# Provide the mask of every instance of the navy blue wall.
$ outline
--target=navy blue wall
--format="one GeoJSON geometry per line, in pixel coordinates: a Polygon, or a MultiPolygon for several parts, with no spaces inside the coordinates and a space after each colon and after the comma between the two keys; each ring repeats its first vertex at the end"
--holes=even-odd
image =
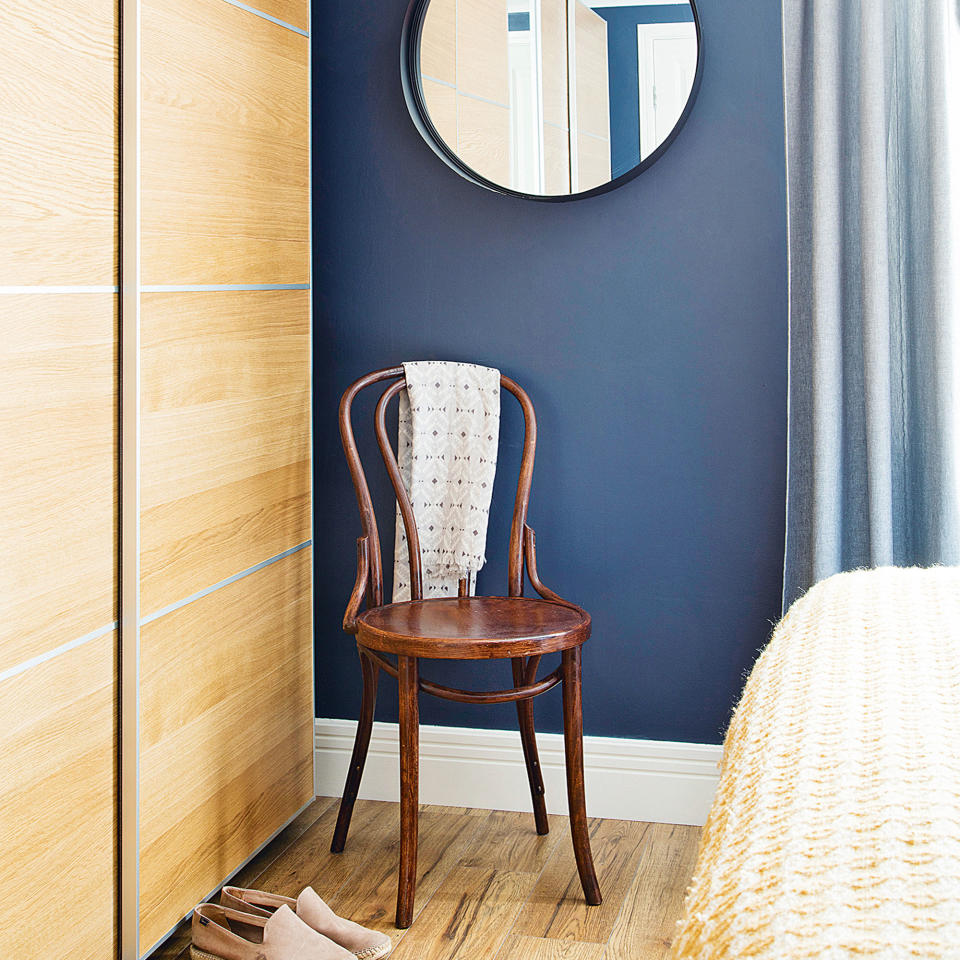
{"type": "Polygon", "coordinates": [[[595,8],[595,12],[607,22],[608,71],[609,77],[609,108],[611,119],[611,169],[614,177],[621,176],[640,163],[639,96],[639,59],[637,26],[642,23],[693,22],[693,13],[688,3],[667,3],[641,6],[595,8]]]}
{"type": "MultiPolygon", "coordinates": [[[[782,568],[785,443],[786,297],[785,204],[779,1],[705,0],[699,5],[706,48],[702,88],[688,123],[662,159],[634,181],[602,197],[552,205],[501,197],[469,184],[443,165],[420,138],[406,112],[398,76],[398,37],[406,0],[357,0],[349,4],[314,4],[316,629],[318,715],[355,718],[359,701],[359,673],[353,641],[339,627],[351,585],[359,521],[335,426],[338,396],[353,378],[370,369],[416,358],[461,358],[499,367],[527,387],[539,411],[540,439],[530,522],[536,528],[543,579],[593,612],[594,636],[585,649],[585,727],[590,734],[719,743],[744,675],[778,614],[782,568]]],[[[500,464],[482,588],[495,593],[505,589],[503,553],[520,440],[520,420],[505,398],[500,464]]],[[[516,720],[513,707],[471,707],[424,698],[421,720],[430,723],[511,728],[516,720]]],[[[505,685],[508,667],[427,664],[423,671],[441,680],[505,685]]],[[[560,730],[559,695],[537,699],[538,728],[560,730]]],[[[395,683],[382,682],[379,718],[396,719],[395,683]]],[[[381,499],[386,489],[372,443],[365,448],[381,499]]],[[[369,428],[372,404],[358,410],[369,428]]]]}

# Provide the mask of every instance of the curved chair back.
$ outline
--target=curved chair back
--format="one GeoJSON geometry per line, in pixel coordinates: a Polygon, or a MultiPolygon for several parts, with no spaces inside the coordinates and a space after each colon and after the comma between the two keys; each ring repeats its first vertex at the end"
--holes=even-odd
{"type": "MultiPolygon", "coordinates": [[[[406,532],[409,551],[412,600],[422,600],[422,569],[418,536],[412,506],[402,480],[393,447],[387,435],[386,407],[406,386],[402,365],[372,372],[358,379],[344,392],[339,411],[340,432],[360,510],[362,531],[361,543],[365,541],[367,573],[366,580],[367,607],[383,605],[383,583],[381,549],[376,516],[353,431],[351,415],[353,401],[361,390],[378,382],[394,381],[383,393],[376,407],[375,424],[377,440],[400,510],[406,532]]],[[[534,462],[537,429],[534,408],[527,394],[510,378],[500,375],[501,388],[516,397],[524,414],[524,442],[511,527],[508,561],[508,596],[521,596],[523,591],[525,529],[534,462]]],[[[460,581],[461,595],[465,590],[465,581],[460,581]]]]}

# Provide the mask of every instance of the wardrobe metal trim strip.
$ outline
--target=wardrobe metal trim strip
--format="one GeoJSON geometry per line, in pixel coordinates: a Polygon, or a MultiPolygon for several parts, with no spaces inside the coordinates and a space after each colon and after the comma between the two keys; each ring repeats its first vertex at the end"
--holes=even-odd
{"type": "Polygon", "coordinates": [[[457,91],[458,95],[476,101],[508,109],[510,109],[509,103],[505,103],[479,95],[460,90],[455,84],[427,74],[421,74],[422,78],[443,86],[457,91]]]}
{"type": "Polygon", "coordinates": [[[174,602],[142,618],[140,622],[141,627],[146,625],[195,601],[203,598],[222,588],[232,584],[312,545],[312,540],[307,540],[272,557],[235,574],[180,600],[174,602]]]}
{"type": "MultiPolygon", "coordinates": [[[[155,293],[176,292],[222,292],[245,291],[294,290],[310,290],[310,282],[298,283],[175,284],[157,284],[140,286],[141,292],[155,293]]],[[[2,285],[0,289],[0,295],[45,294],[116,294],[120,292],[120,287],[107,285],[2,285]]]]}
{"type": "Polygon", "coordinates": [[[102,637],[117,629],[118,621],[113,622],[72,640],[60,645],[19,663],[0,672],[0,683],[54,658],[77,648],[89,642],[102,637]]]}
{"type": "Polygon", "coordinates": [[[140,558],[140,301],[141,265],[141,0],[121,0],[120,15],[120,492],[120,597],[119,692],[120,708],[119,781],[120,785],[119,934],[120,960],[140,960],[139,910],[140,890],[140,558]]]}
{"type": "MultiPolygon", "coordinates": [[[[314,429],[315,417],[313,405],[314,395],[313,333],[314,299],[312,254],[314,247],[313,193],[313,45],[311,41],[307,51],[307,119],[308,173],[308,273],[309,285],[307,322],[308,326],[309,440],[309,516],[311,539],[316,540],[314,492],[315,459],[314,429]]],[[[316,664],[316,631],[314,601],[314,590],[316,563],[315,551],[311,550],[310,559],[309,597],[310,603],[310,639],[311,663],[316,664]]],[[[311,688],[311,713],[315,723],[317,715],[317,697],[316,670],[314,666],[311,688]]],[[[311,748],[311,782],[316,785],[316,750],[313,742],[311,748]]],[[[307,0],[307,22],[312,32],[313,22],[312,18],[313,0],[307,0]]]]}
{"type": "Polygon", "coordinates": [[[119,287],[108,285],[6,285],[0,287],[0,295],[43,294],[115,294],[119,292],[119,287]]]}
{"type": "Polygon", "coordinates": [[[304,37],[310,37],[308,32],[291,24],[237,0],[225,0],[225,2],[277,25],[290,30],[304,37]]]}
{"type": "Polygon", "coordinates": [[[238,283],[236,284],[164,284],[142,285],[141,291],[147,293],[209,292],[255,291],[286,290],[310,290],[310,283],[262,283],[246,284],[238,283]]]}

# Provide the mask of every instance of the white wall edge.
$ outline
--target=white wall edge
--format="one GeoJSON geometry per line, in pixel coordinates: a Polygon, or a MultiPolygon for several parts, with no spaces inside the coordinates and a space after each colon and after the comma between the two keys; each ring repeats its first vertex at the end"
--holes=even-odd
{"type": "MultiPolygon", "coordinates": [[[[703,825],[716,791],[722,749],[719,745],[584,736],[585,776],[588,814],[593,817],[698,825],[703,825]]],[[[423,803],[533,812],[518,731],[510,731],[422,725],[420,729],[420,798],[423,803]]],[[[315,721],[315,790],[318,796],[341,796],[356,731],[356,721],[320,718],[315,721]]],[[[360,793],[360,798],[396,801],[399,795],[398,752],[398,725],[378,722],[374,726],[360,793]]],[[[563,741],[561,734],[537,733],[548,811],[562,815],[567,813],[563,741]]]]}

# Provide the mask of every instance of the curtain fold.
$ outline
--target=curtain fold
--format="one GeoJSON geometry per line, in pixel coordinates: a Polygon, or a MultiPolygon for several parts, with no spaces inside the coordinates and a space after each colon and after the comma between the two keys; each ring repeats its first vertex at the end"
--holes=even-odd
{"type": "Polygon", "coordinates": [[[862,567],[960,562],[960,157],[960,0],[783,0],[783,23],[790,278],[790,357],[788,477],[784,609],[816,582],[836,572],[862,567]]]}

